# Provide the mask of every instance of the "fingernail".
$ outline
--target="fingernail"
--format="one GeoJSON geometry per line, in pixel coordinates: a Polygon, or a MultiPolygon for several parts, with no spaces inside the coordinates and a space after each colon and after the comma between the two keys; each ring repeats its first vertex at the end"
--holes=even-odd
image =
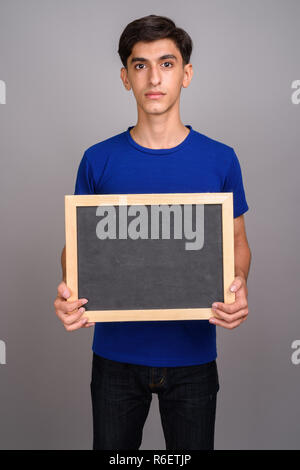
{"type": "Polygon", "coordinates": [[[236,286],[232,286],[230,290],[233,291],[237,290],[236,289],[236,286]]]}
{"type": "Polygon", "coordinates": [[[215,319],[212,318],[210,319],[209,320],[210,323],[215,323],[215,319]]]}
{"type": "Polygon", "coordinates": [[[70,295],[68,291],[69,290],[64,290],[63,295],[65,298],[68,298],[70,295]]]}
{"type": "Polygon", "coordinates": [[[217,308],[218,307],[217,303],[213,303],[212,306],[212,308],[217,308]]]}
{"type": "Polygon", "coordinates": [[[79,310],[80,313],[83,313],[85,310],[84,306],[83,308],[82,306],[79,310]]]}
{"type": "Polygon", "coordinates": [[[82,303],[83,306],[85,304],[89,301],[87,299],[83,299],[81,303],[82,303]]]}

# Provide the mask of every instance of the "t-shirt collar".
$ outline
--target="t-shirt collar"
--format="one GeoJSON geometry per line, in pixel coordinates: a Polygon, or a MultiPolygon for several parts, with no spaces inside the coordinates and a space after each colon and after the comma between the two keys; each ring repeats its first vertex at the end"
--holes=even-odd
{"type": "Polygon", "coordinates": [[[132,137],[130,133],[130,130],[135,126],[129,126],[126,132],[126,136],[129,143],[131,145],[141,152],[158,155],[163,154],[168,154],[176,152],[185,148],[190,142],[192,138],[193,132],[194,132],[191,125],[186,125],[184,126],[191,130],[190,131],[189,133],[181,143],[174,147],[166,149],[153,149],[139,145],[132,137]]]}

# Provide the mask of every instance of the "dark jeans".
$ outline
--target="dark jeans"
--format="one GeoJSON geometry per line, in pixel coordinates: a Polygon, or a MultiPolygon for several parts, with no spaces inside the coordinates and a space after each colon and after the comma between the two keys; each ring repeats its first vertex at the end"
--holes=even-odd
{"type": "Polygon", "coordinates": [[[214,449],[214,436],[216,401],[219,385],[216,361],[193,366],[167,367],[155,367],[118,362],[93,354],[91,389],[93,416],[93,450],[123,450],[133,449],[138,450],[141,444],[143,429],[149,410],[152,398],[152,393],[157,393],[159,401],[159,407],[161,419],[167,450],[214,449]]]}

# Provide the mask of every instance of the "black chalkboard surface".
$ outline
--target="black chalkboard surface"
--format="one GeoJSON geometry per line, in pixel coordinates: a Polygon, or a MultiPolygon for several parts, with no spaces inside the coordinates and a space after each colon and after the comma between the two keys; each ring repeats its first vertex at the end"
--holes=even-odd
{"type": "Polygon", "coordinates": [[[77,298],[86,298],[90,301],[85,305],[86,311],[85,315],[92,321],[121,321],[199,319],[206,319],[212,316],[211,305],[214,301],[229,302],[234,301],[234,294],[227,290],[234,277],[233,220],[232,193],[178,193],[172,194],[66,196],[66,228],[67,284],[73,293],[71,301],[77,298]],[[154,218],[153,214],[159,214],[158,218],[154,218]]]}

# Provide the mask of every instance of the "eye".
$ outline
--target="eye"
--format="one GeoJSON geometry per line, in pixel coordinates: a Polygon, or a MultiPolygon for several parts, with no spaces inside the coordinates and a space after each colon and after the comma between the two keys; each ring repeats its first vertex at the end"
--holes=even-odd
{"type": "MultiPolygon", "coordinates": [[[[141,63],[137,64],[135,66],[136,71],[137,70],[141,70],[145,64],[141,63]],[[142,68],[139,67],[142,66],[142,68]]],[[[171,62],[167,62],[169,61],[165,62],[164,61],[163,65],[167,64],[170,66],[166,67],[162,67],[165,68],[171,68],[173,67],[173,63],[171,62]]]]}
{"type": "Polygon", "coordinates": [[[137,67],[145,65],[145,64],[140,63],[136,65],[135,68],[135,69],[140,70],[140,68],[137,69],[137,67]]]}
{"type": "MultiPolygon", "coordinates": [[[[170,62],[164,62],[164,64],[170,64],[172,66],[174,65],[170,62]]],[[[171,67],[166,67],[169,68],[171,67]]]]}

